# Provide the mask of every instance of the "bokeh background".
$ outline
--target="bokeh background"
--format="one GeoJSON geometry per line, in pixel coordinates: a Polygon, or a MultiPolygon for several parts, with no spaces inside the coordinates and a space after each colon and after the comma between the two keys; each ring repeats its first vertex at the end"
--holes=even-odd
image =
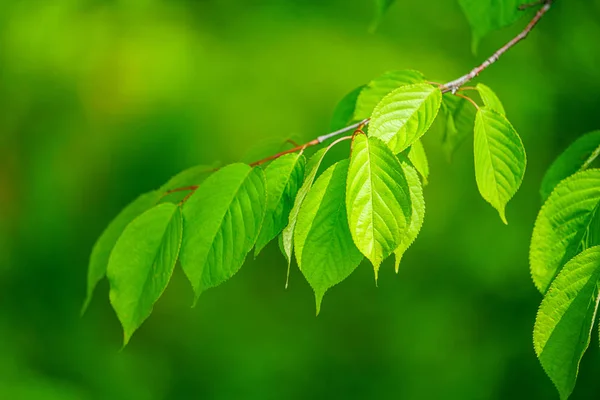
{"type": "MultiPolygon", "coordinates": [[[[153,314],[121,352],[121,329],[108,301],[108,283],[102,282],[85,317],[79,315],[85,289],[87,262],[94,241],[119,210],[140,193],[157,187],[172,175],[189,166],[243,160],[263,142],[293,136],[306,140],[326,132],[333,107],[346,92],[387,70],[409,68],[423,71],[431,80],[446,81],[462,75],[520,30],[527,18],[484,39],[477,55],[470,53],[470,29],[456,1],[397,1],[375,34],[368,31],[374,9],[372,0],[53,0],[0,1],[0,399],[296,399],[319,398],[436,399],[550,399],[559,398],[535,357],[532,344],[533,323],[540,298],[527,272],[529,239],[540,202],[538,189],[545,167],[577,136],[600,127],[600,0],[559,1],[525,42],[515,47],[481,77],[501,98],[528,151],[528,167],[522,188],[508,207],[508,227],[479,196],[474,179],[471,143],[466,143],[449,164],[440,148],[440,125],[436,125],[424,138],[431,165],[430,185],[426,187],[427,214],[421,236],[405,256],[397,276],[389,259],[383,266],[376,289],[371,266],[364,262],[349,279],[326,294],[321,314],[316,318],[313,294],[297,269],[293,269],[289,289],[284,289],[285,263],[274,242],[224,285],[203,294],[197,308],[190,309],[193,293],[179,269],[153,314]]],[[[597,330],[584,360],[573,399],[599,398],[600,355],[597,330]]]]}

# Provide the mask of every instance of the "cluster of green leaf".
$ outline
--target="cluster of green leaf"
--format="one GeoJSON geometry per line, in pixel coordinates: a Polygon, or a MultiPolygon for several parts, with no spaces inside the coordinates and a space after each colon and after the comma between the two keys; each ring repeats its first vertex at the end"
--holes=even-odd
{"type": "MultiPolygon", "coordinates": [[[[360,121],[366,121],[350,137],[342,138],[307,159],[303,153],[281,155],[264,167],[237,163],[219,169],[201,166],[182,172],[157,190],[140,196],[121,212],[98,239],[90,259],[85,310],[99,281],[106,275],[110,284],[110,301],[124,329],[124,344],[151,313],[153,306],[165,289],[178,260],[194,291],[196,302],[203,291],[223,283],[238,271],[253,248],[255,257],[269,243],[276,239],[290,269],[293,259],[315,293],[317,315],[325,292],[348,277],[366,257],[373,266],[376,281],[381,263],[393,253],[397,272],[402,256],[418,235],[424,220],[425,208],[423,189],[430,171],[421,138],[429,129],[440,111],[445,127],[441,145],[449,158],[472,134],[476,183],[482,197],[497,210],[502,221],[507,224],[505,207],[520,187],[526,167],[526,156],[522,141],[506,117],[506,110],[494,92],[481,83],[454,93],[443,93],[441,87],[426,80],[419,71],[390,71],[348,93],[335,108],[330,129],[337,130],[360,121]],[[319,169],[330,148],[345,138],[352,140],[350,155],[323,171],[319,169]],[[480,102],[463,94],[470,89],[480,102]]],[[[577,140],[552,165],[543,180],[541,194],[544,203],[536,222],[531,241],[530,260],[533,282],[544,296],[534,328],[534,347],[540,361],[564,400],[570,395],[574,387],[581,357],[588,346],[600,299],[600,169],[590,168],[600,153],[600,132],[593,132],[577,140]]],[[[519,0],[458,0],[473,28],[473,51],[482,37],[492,31],[511,24],[520,17],[519,0]]],[[[394,0],[378,0],[375,27],[394,0]]]]}
{"type": "Polygon", "coordinates": [[[178,260],[191,285],[197,301],[202,292],[225,282],[239,270],[253,248],[255,257],[270,242],[277,239],[289,267],[294,257],[300,270],[314,291],[318,314],[325,291],[348,277],[365,257],[373,264],[376,280],[381,263],[393,254],[398,268],[402,256],[416,238],[424,221],[425,205],[421,179],[426,180],[429,172],[426,154],[420,139],[428,131],[442,107],[448,129],[443,140],[459,145],[456,135],[465,138],[474,131],[476,181],[483,198],[496,208],[506,223],[504,207],[520,186],[525,167],[525,153],[519,137],[506,118],[503,106],[493,92],[481,83],[475,88],[484,104],[479,106],[464,97],[443,95],[439,87],[427,82],[420,72],[406,70],[388,72],[352,92],[342,100],[334,113],[332,124],[335,128],[370,117],[370,124],[318,151],[307,161],[303,152],[282,155],[268,164],[255,167],[240,163],[218,168],[199,166],[178,174],[159,189],[141,196],[124,209],[109,226],[94,246],[89,266],[87,306],[98,281],[106,275],[110,284],[110,301],[123,327],[125,343],[148,316],[167,285],[178,260]],[[330,148],[343,139],[352,139],[351,154],[322,172],[320,167],[330,148]]]}
{"type": "Polygon", "coordinates": [[[532,278],[536,286],[544,296],[537,317],[534,330],[534,347],[544,369],[556,386],[562,399],[568,398],[575,386],[580,361],[590,342],[590,337],[595,321],[598,308],[600,284],[600,188],[600,169],[591,168],[600,153],[600,130],[581,137],[570,146],[555,160],[544,177],[540,191],[544,203],[538,215],[533,232],[530,251],[530,262],[532,278]]]}

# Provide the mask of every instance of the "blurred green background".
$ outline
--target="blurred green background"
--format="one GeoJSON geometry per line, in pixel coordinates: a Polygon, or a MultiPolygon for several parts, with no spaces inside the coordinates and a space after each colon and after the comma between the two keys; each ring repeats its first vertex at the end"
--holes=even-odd
{"type": "MultiPolygon", "coordinates": [[[[103,281],[86,316],[78,316],[85,292],[87,262],[93,243],[114,215],[138,194],[153,189],[184,168],[198,164],[239,161],[262,140],[294,136],[307,140],[326,132],[333,107],[346,92],[387,70],[409,68],[423,71],[431,80],[446,81],[464,74],[522,28],[526,19],[483,40],[477,56],[470,53],[470,29],[456,1],[397,1],[375,34],[367,33],[374,7],[371,0],[53,0],[0,1],[0,399],[296,399],[319,398],[437,399],[550,399],[559,398],[535,357],[532,344],[533,323],[540,298],[527,271],[529,239],[540,202],[538,190],[543,172],[554,157],[581,133],[600,128],[600,0],[559,1],[530,36],[481,76],[499,94],[528,151],[528,168],[522,188],[507,208],[508,226],[503,226],[496,212],[479,197],[474,178],[471,143],[466,143],[449,164],[440,148],[439,124],[424,137],[431,164],[430,184],[426,189],[427,212],[422,234],[404,258],[397,276],[390,259],[382,266],[378,289],[374,284],[372,268],[365,261],[347,281],[327,292],[321,314],[316,318],[313,294],[297,269],[292,270],[289,290],[284,289],[285,263],[274,242],[223,286],[203,294],[197,307],[191,310],[192,290],[179,270],[153,314],[120,353],[122,333],[107,298],[108,285],[103,281]]],[[[600,352],[597,332],[583,361],[574,399],[597,399],[600,392],[600,352]]]]}

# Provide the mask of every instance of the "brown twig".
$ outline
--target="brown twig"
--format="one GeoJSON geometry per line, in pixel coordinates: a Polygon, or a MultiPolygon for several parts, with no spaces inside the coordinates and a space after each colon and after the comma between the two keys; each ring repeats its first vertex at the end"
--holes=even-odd
{"type": "Polygon", "coordinates": [[[526,38],[530,31],[536,26],[539,21],[547,12],[551,6],[551,1],[545,0],[543,5],[526,27],[515,37],[503,46],[493,54],[480,65],[476,67],[467,74],[445,84],[441,89],[443,93],[452,92],[453,94],[457,92],[461,86],[470,81],[480,74],[484,70],[494,63],[507,51],[522,40],[526,38]]]}

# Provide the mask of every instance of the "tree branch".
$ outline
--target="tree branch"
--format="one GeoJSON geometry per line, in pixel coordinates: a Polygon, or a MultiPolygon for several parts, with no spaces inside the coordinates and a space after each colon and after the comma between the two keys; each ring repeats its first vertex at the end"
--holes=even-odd
{"type": "Polygon", "coordinates": [[[457,79],[447,83],[441,87],[442,93],[452,92],[454,94],[463,85],[476,77],[484,70],[494,63],[507,51],[522,40],[526,38],[529,33],[550,8],[552,1],[546,0],[543,5],[526,27],[524,30],[493,54],[480,65],[476,67],[469,73],[457,79]]]}
{"type": "MultiPolygon", "coordinates": [[[[529,33],[537,24],[550,8],[553,0],[539,0],[532,3],[521,5],[518,9],[524,9],[543,4],[529,23],[519,34],[499,49],[482,63],[466,74],[454,80],[440,86],[440,90],[444,93],[450,92],[454,94],[465,84],[475,78],[483,71],[493,64],[506,52],[518,43],[527,37],[529,33]]],[[[318,137],[306,143],[278,153],[260,160],[254,162],[249,165],[254,167],[276,159],[286,154],[297,152],[322,143],[330,139],[350,131],[354,131],[365,126],[371,121],[368,117],[367,119],[332,132],[318,137]]],[[[187,187],[174,189],[166,193],[189,190],[191,192],[184,198],[183,202],[193,194],[198,186],[189,186],[187,187]]]]}
{"type": "MultiPolygon", "coordinates": [[[[483,71],[494,63],[506,52],[518,43],[524,39],[551,7],[552,0],[542,0],[535,3],[544,4],[524,29],[515,37],[499,49],[481,64],[473,69],[467,74],[440,86],[442,93],[452,92],[454,95],[462,86],[476,77],[483,71]]],[[[320,136],[316,139],[305,144],[289,150],[256,162],[250,165],[259,165],[263,163],[277,158],[282,155],[292,152],[299,151],[306,148],[323,142],[344,133],[357,129],[358,127],[367,125],[371,119],[366,119],[362,121],[325,135],[320,136]]],[[[533,7],[534,3],[530,3],[522,6],[533,7]]]]}

